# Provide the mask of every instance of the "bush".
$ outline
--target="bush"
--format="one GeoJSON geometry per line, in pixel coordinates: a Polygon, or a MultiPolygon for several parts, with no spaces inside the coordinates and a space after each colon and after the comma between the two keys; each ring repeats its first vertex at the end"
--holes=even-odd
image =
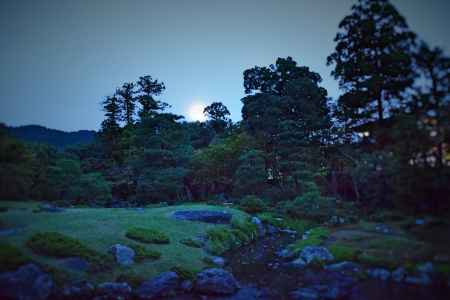
{"type": "Polygon", "coordinates": [[[366,253],[362,253],[358,256],[358,260],[361,264],[366,265],[370,267],[382,267],[391,269],[391,270],[396,268],[399,264],[399,260],[392,258],[388,256],[378,255],[371,255],[366,253]]]}
{"type": "Polygon", "coordinates": [[[166,244],[170,243],[170,240],[168,236],[164,233],[155,229],[151,229],[134,227],[129,229],[126,233],[126,237],[140,242],[147,243],[162,244],[166,244]]]}
{"type": "Polygon", "coordinates": [[[258,197],[253,195],[249,195],[249,196],[244,197],[239,203],[240,208],[245,211],[249,213],[256,213],[264,211],[266,207],[265,203],[259,198],[258,197]]]}
{"type": "Polygon", "coordinates": [[[150,250],[141,245],[137,244],[129,244],[128,246],[134,250],[135,252],[135,257],[134,257],[136,261],[142,261],[146,259],[150,259],[155,260],[160,258],[161,257],[161,253],[157,251],[153,250],[150,250]]]}
{"type": "Polygon", "coordinates": [[[312,220],[316,222],[324,222],[329,220],[336,213],[335,200],[334,198],[322,197],[318,191],[311,191],[303,194],[303,195],[296,198],[292,201],[288,201],[284,203],[283,208],[286,214],[291,217],[296,218],[301,218],[308,219],[312,220]]]}
{"type": "Polygon", "coordinates": [[[14,246],[10,244],[4,242],[0,242],[0,272],[15,271],[18,267],[32,261],[27,257],[18,249],[14,246]]]}
{"type": "Polygon", "coordinates": [[[97,252],[87,247],[76,239],[70,237],[57,232],[45,232],[43,233],[35,233],[27,242],[27,246],[31,248],[36,254],[58,257],[79,257],[84,258],[90,262],[91,271],[96,271],[109,269],[113,262],[111,257],[97,252]]]}

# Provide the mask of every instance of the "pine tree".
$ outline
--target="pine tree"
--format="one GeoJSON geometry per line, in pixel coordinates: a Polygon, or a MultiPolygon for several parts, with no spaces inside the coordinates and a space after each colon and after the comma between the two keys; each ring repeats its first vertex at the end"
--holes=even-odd
{"type": "Polygon", "coordinates": [[[116,90],[116,96],[118,96],[120,101],[120,105],[122,110],[122,121],[126,121],[126,125],[133,125],[134,121],[134,116],[136,104],[135,105],[136,100],[134,96],[135,93],[134,88],[135,87],[134,83],[124,83],[122,87],[116,90]]]}
{"type": "Polygon", "coordinates": [[[138,94],[138,101],[142,107],[138,113],[141,119],[157,111],[162,111],[169,106],[167,103],[159,101],[153,98],[162,94],[165,90],[165,86],[163,82],[158,82],[158,80],[153,80],[151,76],[147,75],[139,78],[137,84],[139,87],[138,94]]]}
{"type": "Polygon", "coordinates": [[[339,114],[347,127],[358,125],[373,121],[382,122],[385,117],[389,115],[396,99],[400,99],[403,92],[414,83],[414,73],[412,67],[412,48],[415,43],[415,34],[410,31],[405,20],[388,0],[359,0],[357,4],[352,7],[352,13],[344,18],[338,26],[342,31],[338,32],[334,40],[337,44],[334,52],[327,59],[327,65],[335,64],[335,68],[332,75],[339,80],[340,86],[344,93],[338,100],[339,114]]]}

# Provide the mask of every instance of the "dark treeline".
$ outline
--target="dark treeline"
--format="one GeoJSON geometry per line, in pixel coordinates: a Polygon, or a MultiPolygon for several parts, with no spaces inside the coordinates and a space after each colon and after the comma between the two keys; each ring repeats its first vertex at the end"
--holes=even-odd
{"type": "Polygon", "coordinates": [[[69,204],[104,205],[142,205],[161,202],[176,203],[188,201],[237,201],[247,196],[296,216],[318,204],[326,207],[333,198],[354,203],[369,212],[379,207],[395,207],[411,213],[427,212],[438,213],[446,211],[450,205],[450,123],[450,58],[438,48],[431,48],[417,37],[397,10],[386,0],[360,0],[341,22],[335,39],[336,47],[327,59],[327,64],[334,66],[332,74],[339,82],[343,94],[337,99],[330,99],[321,84],[321,76],[306,66],[300,65],[290,57],[277,59],[273,65],[256,67],[243,71],[245,96],[242,100],[242,122],[231,123],[228,109],[218,101],[205,108],[206,122],[184,122],[183,117],[167,112],[168,104],[159,100],[166,89],[163,83],[149,76],[140,77],[136,82],[125,83],[102,102],[105,118],[93,143],[59,152],[48,146],[25,144],[9,137],[3,129],[0,138],[1,198],[64,201],[69,204]]]}

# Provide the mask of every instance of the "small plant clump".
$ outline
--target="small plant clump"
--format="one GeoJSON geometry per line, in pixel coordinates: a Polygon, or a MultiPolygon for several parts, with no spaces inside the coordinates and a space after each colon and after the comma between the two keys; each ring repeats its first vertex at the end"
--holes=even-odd
{"type": "Polygon", "coordinates": [[[189,238],[184,239],[180,240],[180,244],[181,243],[189,247],[195,248],[199,248],[203,247],[203,245],[202,241],[195,239],[189,238]]]}
{"type": "Polygon", "coordinates": [[[318,246],[322,244],[329,236],[329,234],[330,234],[328,229],[324,227],[317,227],[310,230],[309,231],[306,239],[302,239],[297,241],[293,244],[289,248],[296,253],[301,252],[305,247],[310,246],[318,246]]]}
{"type": "Polygon", "coordinates": [[[328,248],[334,257],[336,261],[351,261],[356,260],[358,256],[361,251],[352,247],[347,245],[338,244],[334,244],[329,247],[328,248]]]}
{"type": "Polygon", "coordinates": [[[159,259],[161,257],[161,253],[155,250],[152,250],[148,249],[141,245],[137,244],[129,244],[128,246],[134,250],[135,251],[135,255],[134,259],[137,261],[142,261],[146,259],[150,259],[155,260],[159,259]]]}
{"type": "Polygon", "coordinates": [[[27,257],[18,249],[14,246],[8,243],[0,242],[0,272],[15,271],[18,267],[32,261],[27,257]]]}
{"type": "Polygon", "coordinates": [[[34,234],[27,242],[27,246],[33,250],[36,254],[58,257],[79,257],[84,258],[90,262],[91,271],[96,271],[108,269],[111,267],[112,262],[112,258],[89,248],[76,239],[57,232],[44,232],[34,234]]]}
{"type": "Polygon", "coordinates": [[[230,228],[225,227],[221,228],[215,228],[211,229],[206,232],[208,240],[207,248],[212,254],[219,255],[229,250],[237,248],[243,245],[247,244],[256,238],[257,234],[257,226],[248,220],[241,222],[233,221],[230,228]]]}
{"type": "Polygon", "coordinates": [[[171,242],[168,236],[164,233],[160,231],[153,229],[134,227],[129,229],[126,233],[126,237],[143,243],[163,244],[167,244],[171,242]]]}
{"type": "Polygon", "coordinates": [[[196,275],[198,272],[198,270],[190,269],[187,268],[179,265],[177,265],[173,267],[170,270],[176,273],[181,279],[186,280],[194,280],[196,275]]]}

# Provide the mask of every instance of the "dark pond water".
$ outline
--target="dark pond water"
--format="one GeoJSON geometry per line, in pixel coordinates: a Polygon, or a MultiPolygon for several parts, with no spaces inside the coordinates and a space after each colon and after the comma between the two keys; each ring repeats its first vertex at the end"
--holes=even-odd
{"type": "MultiPolygon", "coordinates": [[[[319,284],[326,285],[330,282],[339,284],[348,279],[348,277],[342,277],[337,273],[321,269],[299,269],[286,264],[284,260],[277,257],[276,253],[285,247],[295,239],[285,234],[268,236],[250,245],[228,254],[226,258],[229,263],[228,268],[245,288],[242,294],[247,296],[230,299],[290,299],[289,293],[296,289],[319,284]]],[[[446,285],[421,286],[402,284],[372,279],[359,282],[355,280],[348,289],[349,293],[341,299],[393,300],[406,299],[416,300],[431,299],[446,300],[450,299],[450,292],[446,285]]]]}

